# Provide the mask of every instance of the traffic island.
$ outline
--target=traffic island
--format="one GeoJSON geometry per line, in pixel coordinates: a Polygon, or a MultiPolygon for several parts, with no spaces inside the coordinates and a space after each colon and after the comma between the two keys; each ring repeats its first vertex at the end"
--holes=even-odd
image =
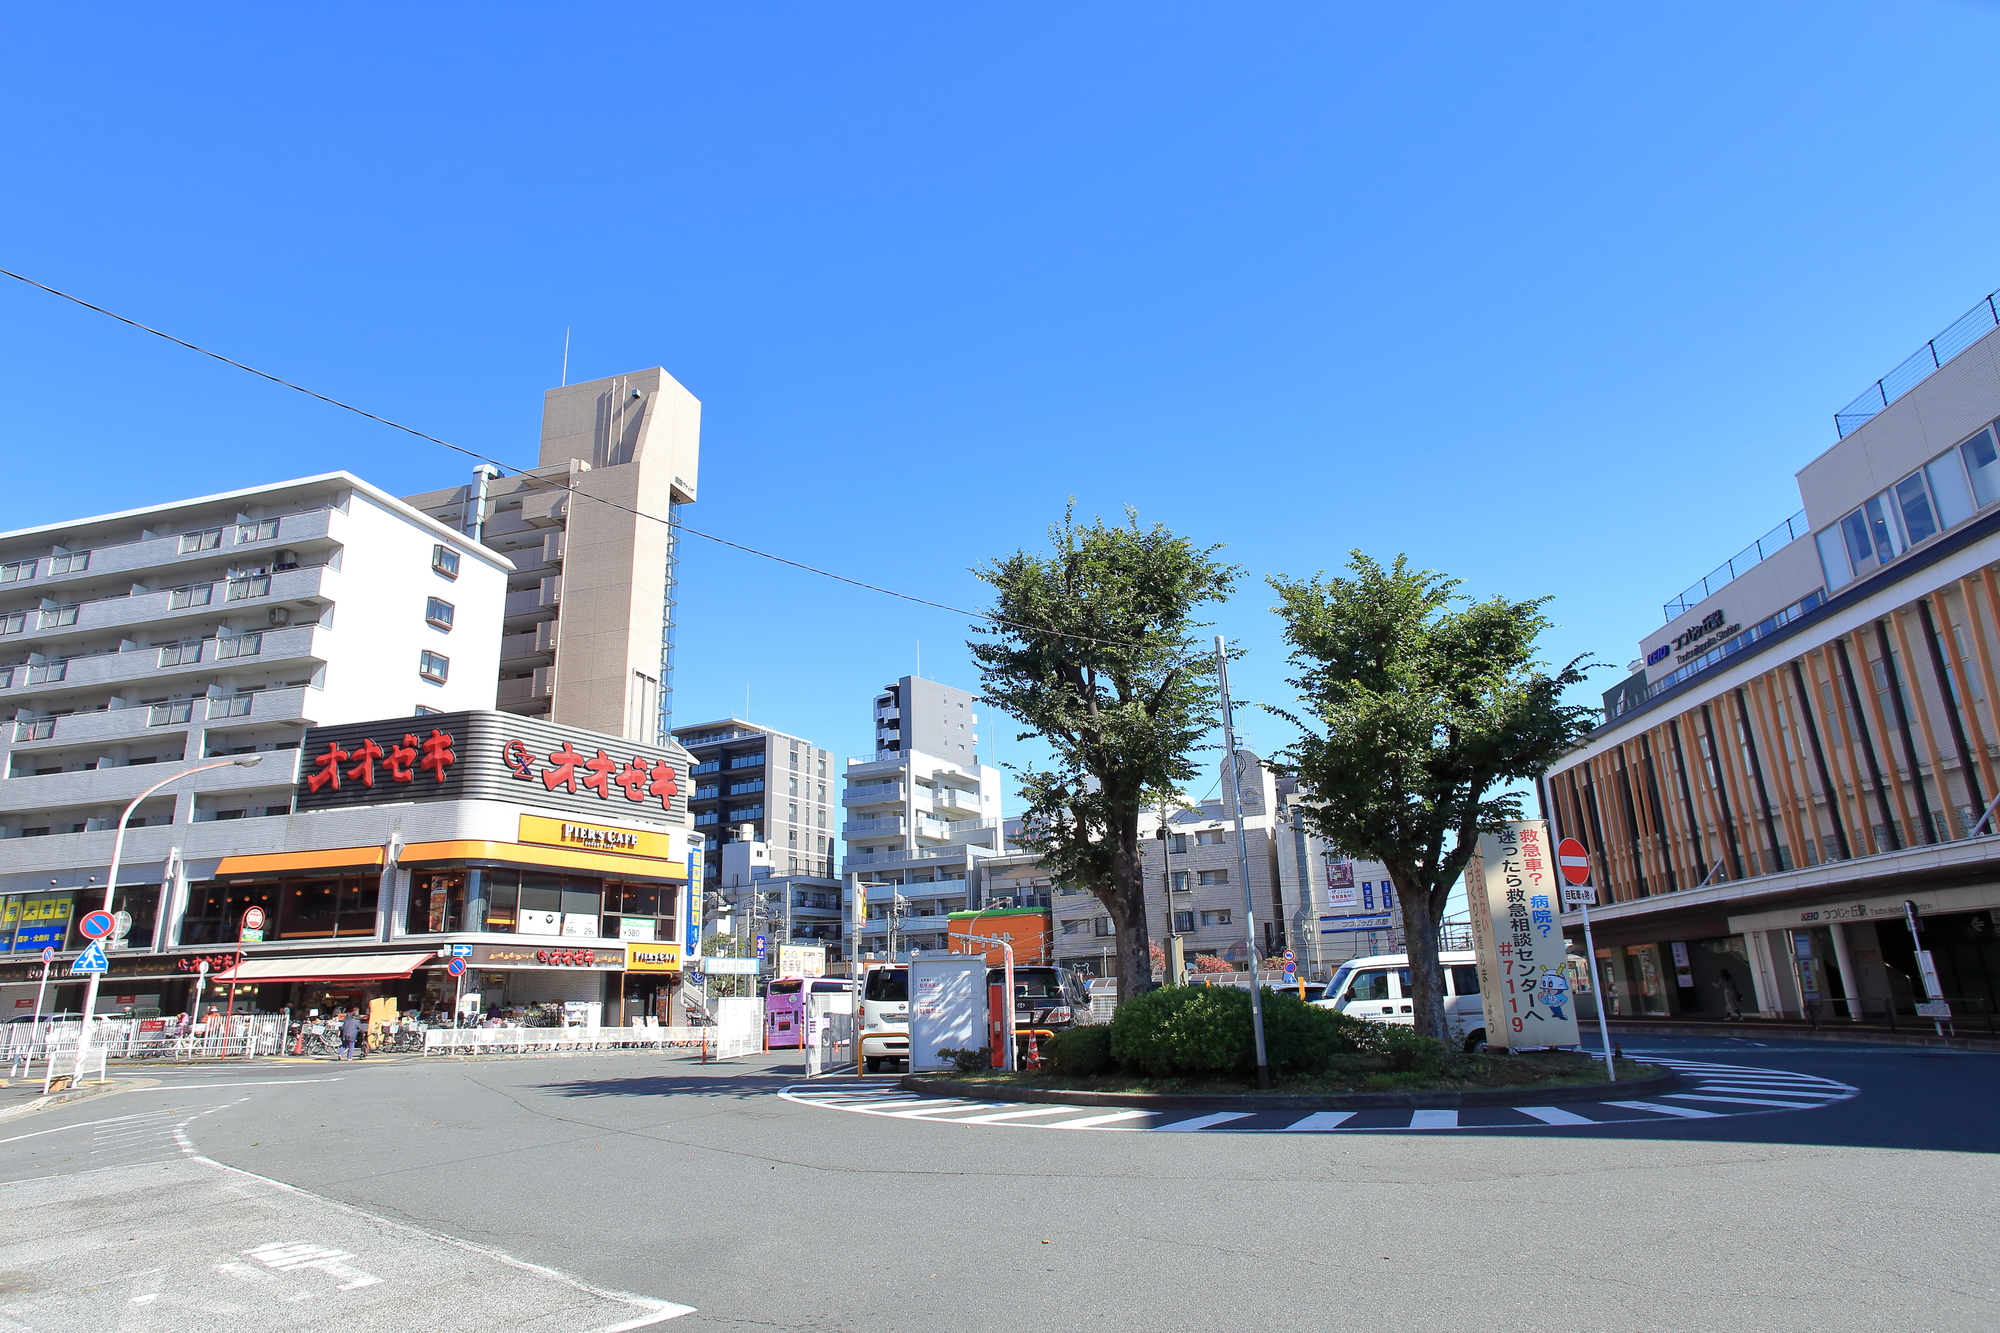
{"type": "Polygon", "coordinates": [[[1391,1109],[1444,1109],[1517,1105],[1530,1096],[1538,1105],[1658,1096],[1677,1085],[1678,1075],[1661,1067],[1623,1059],[1616,1063],[1617,1081],[1606,1081],[1599,1057],[1552,1052],[1517,1055],[1456,1056],[1434,1071],[1389,1072],[1364,1070],[1356,1060],[1347,1068],[1308,1078],[1281,1080],[1268,1092],[1234,1079],[1154,1079],[1122,1074],[1072,1075],[1033,1073],[910,1074],[899,1080],[903,1088],[924,1094],[1016,1102],[1186,1110],[1353,1111],[1391,1109]]]}

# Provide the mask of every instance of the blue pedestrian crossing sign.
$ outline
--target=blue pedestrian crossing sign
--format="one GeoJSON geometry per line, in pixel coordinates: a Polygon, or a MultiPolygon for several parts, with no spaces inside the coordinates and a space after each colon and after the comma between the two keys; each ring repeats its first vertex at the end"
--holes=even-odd
{"type": "Polygon", "coordinates": [[[765,956],[767,949],[767,937],[762,935],[755,936],[756,954],[760,959],[765,956]]]}
{"type": "Polygon", "coordinates": [[[108,972],[108,961],[100,943],[93,940],[69,969],[74,973],[89,973],[102,974],[108,972]]]}

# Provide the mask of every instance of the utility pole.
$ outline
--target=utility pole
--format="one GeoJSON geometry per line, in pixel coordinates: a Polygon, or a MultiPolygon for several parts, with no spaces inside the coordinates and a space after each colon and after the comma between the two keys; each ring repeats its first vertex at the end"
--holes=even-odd
{"type": "Polygon", "coordinates": [[[1245,830],[1233,724],[1233,709],[1228,686],[1226,649],[1223,636],[1213,638],[1225,745],[1224,768],[1228,794],[1233,811],[1240,873],[1243,881],[1244,908],[1257,1080],[1260,1089],[1269,1089],[1270,1081],[1258,972],[1259,951],[1256,930],[1255,906],[1245,830]]]}

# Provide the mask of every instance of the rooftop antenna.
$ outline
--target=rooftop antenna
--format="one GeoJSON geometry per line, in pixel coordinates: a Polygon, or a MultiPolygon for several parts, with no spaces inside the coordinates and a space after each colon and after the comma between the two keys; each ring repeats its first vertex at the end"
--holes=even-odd
{"type": "Polygon", "coordinates": [[[566,388],[567,380],[567,363],[569,358],[570,338],[571,330],[566,326],[564,349],[562,363],[562,372],[561,385],[566,388]]]}

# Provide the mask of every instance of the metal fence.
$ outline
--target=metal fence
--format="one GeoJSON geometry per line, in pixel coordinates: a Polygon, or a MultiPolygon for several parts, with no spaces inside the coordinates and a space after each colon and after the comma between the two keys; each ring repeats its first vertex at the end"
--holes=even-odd
{"type": "Polygon", "coordinates": [[[1834,415],[1838,438],[1844,438],[1991,330],[2000,324],[2000,307],[1994,302],[2000,291],[1989,295],[1834,415]]]}
{"type": "Polygon", "coordinates": [[[1810,534],[1805,511],[1801,510],[1788,518],[1663,605],[1664,618],[1670,622],[1794,541],[1810,534]]]}
{"type": "Polygon", "coordinates": [[[572,1027],[550,1028],[510,1027],[448,1029],[435,1028],[425,1031],[422,1052],[426,1056],[487,1056],[529,1054],[558,1054],[617,1049],[704,1049],[717,1045],[716,1028],[709,1026],[634,1025],[629,1027],[572,1027]]]}

